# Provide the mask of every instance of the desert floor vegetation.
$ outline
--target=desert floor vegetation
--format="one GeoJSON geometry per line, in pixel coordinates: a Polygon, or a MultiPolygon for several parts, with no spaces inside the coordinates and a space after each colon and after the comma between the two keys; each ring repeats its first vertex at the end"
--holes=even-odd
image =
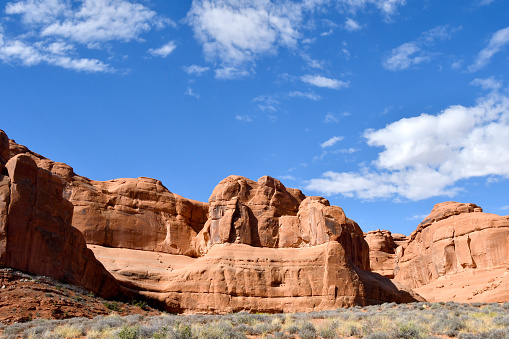
{"type": "Polygon", "coordinates": [[[73,318],[61,320],[48,320],[38,319],[23,323],[6,326],[0,325],[1,338],[77,338],[104,339],[109,338],[132,339],[142,338],[203,339],[268,338],[298,338],[302,339],[321,338],[356,338],[379,339],[402,338],[433,338],[488,339],[509,338],[509,304],[487,303],[466,304],[451,302],[430,303],[420,302],[408,304],[389,303],[380,305],[306,313],[280,314],[253,314],[245,312],[222,315],[177,315],[165,314],[157,316],[130,315],[124,317],[113,313],[107,316],[98,316],[92,319],[82,318],[73,318]]]}

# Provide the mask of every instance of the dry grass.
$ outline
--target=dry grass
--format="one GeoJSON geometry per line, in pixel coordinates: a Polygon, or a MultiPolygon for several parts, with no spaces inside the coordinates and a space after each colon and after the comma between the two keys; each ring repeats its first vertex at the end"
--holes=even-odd
{"type": "Polygon", "coordinates": [[[294,338],[298,339],[325,338],[357,338],[378,339],[401,338],[405,339],[448,338],[474,339],[481,338],[509,338],[509,304],[461,304],[449,302],[447,303],[415,303],[403,305],[389,304],[319,312],[288,314],[251,314],[243,312],[221,316],[217,315],[196,315],[182,316],[178,315],[144,316],[139,315],[121,317],[117,315],[99,316],[93,319],[77,318],[62,320],[37,320],[22,324],[16,324],[3,327],[2,338],[79,338],[102,339],[112,338],[129,339],[147,338],[162,339],[231,339],[254,338],[294,338]]]}

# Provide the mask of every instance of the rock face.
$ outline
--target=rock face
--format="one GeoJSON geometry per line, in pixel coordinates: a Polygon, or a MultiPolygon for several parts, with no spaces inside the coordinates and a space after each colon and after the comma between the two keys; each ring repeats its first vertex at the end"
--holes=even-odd
{"type": "Polygon", "coordinates": [[[407,238],[405,235],[399,234],[392,234],[389,230],[379,230],[371,231],[365,234],[365,239],[369,247],[369,255],[371,271],[392,279],[394,276],[394,270],[397,258],[397,248],[406,244],[407,238]]]}
{"type": "Polygon", "coordinates": [[[266,176],[256,182],[243,177],[231,176],[221,181],[212,193],[208,203],[189,200],[172,193],[158,180],[146,178],[94,181],[76,174],[70,166],[49,160],[6,138],[0,133],[0,154],[7,164],[2,170],[9,175],[0,178],[0,207],[8,206],[0,216],[0,243],[0,259],[4,265],[39,274],[44,274],[89,288],[93,286],[104,295],[114,294],[120,286],[85,247],[85,240],[122,286],[131,291],[159,301],[170,311],[227,312],[245,310],[270,312],[315,310],[390,301],[405,302],[422,299],[410,291],[369,270],[369,249],[361,229],[353,220],[347,218],[343,210],[320,197],[305,197],[300,190],[287,188],[277,179],[266,176]],[[74,228],[68,227],[71,217],[74,228]]]}
{"type": "Polygon", "coordinates": [[[419,287],[430,283],[441,277],[448,276],[469,271],[479,271],[501,267],[509,267],[509,217],[483,213],[481,208],[474,204],[465,204],[454,202],[445,202],[435,206],[430,214],[411,235],[407,244],[402,250],[395,269],[395,279],[399,282],[413,288],[419,287]]]}
{"type": "Polygon", "coordinates": [[[100,262],[96,260],[92,251],[87,248],[85,240],[80,231],[71,226],[73,206],[70,202],[63,198],[63,186],[60,178],[46,170],[38,167],[30,155],[21,154],[13,157],[7,162],[0,178],[0,266],[15,268],[30,273],[49,276],[64,282],[82,286],[104,297],[111,297],[119,292],[119,285],[116,281],[100,262]]]}
{"type": "Polygon", "coordinates": [[[141,291],[142,295],[158,300],[171,312],[194,311],[210,313],[224,313],[245,310],[256,312],[298,312],[377,303],[387,301],[408,302],[422,299],[409,290],[381,276],[361,270],[349,261],[343,248],[340,243],[332,241],[317,246],[301,248],[272,248],[254,247],[242,244],[218,244],[212,247],[205,256],[198,258],[183,256],[144,252],[124,249],[120,250],[96,246],[92,246],[94,253],[123,285],[141,291]]]}

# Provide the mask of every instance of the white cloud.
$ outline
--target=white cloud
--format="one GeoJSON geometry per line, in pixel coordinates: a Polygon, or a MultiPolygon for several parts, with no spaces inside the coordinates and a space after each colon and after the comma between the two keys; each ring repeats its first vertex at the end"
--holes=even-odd
{"type": "Polygon", "coordinates": [[[393,71],[404,70],[419,64],[431,61],[434,54],[428,52],[423,48],[434,44],[437,39],[443,41],[451,38],[455,32],[461,29],[461,27],[452,28],[446,25],[444,26],[438,26],[428,31],[424,32],[414,41],[405,43],[393,49],[385,59],[382,64],[384,68],[393,71]]]}
{"type": "Polygon", "coordinates": [[[383,62],[383,65],[386,69],[394,71],[407,69],[414,65],[429,61],[430,60],[429,56],[415,55],[422,50],[414,43],[405,43],[391,51],[391,55],[383,62]]]}
{"type": "Polygon", "coordinates": [[[492,57],[496,54],[500,52],[509,42],[509,27],[505,27],[507,28],[501,29],[494,33],[490,40],[487,47],[480,51],[476,59],[473,64],[468,67],[468,71],[474,72],[486,66],[490,62],[492,57]]]}
{"type": "MultiPolygon", "coordinates": [[[[154,28],[160,28],[174,23],[167,19],[161,17],[144,5],[128,0],[82,0],[78,1],[64,0],[21,0],[8,2],[5,8],[5,13],[9,16],[5,20],[14,21],[19,16],[27,31],[17,37],[10,37],[4,46],[1,59],[5,62],[30,66],[45,63],[69,69],[96,72],[113,71],[112,67],[97,59],[83,58],[78,57],[74,43],[80,43],[91,49],[100,49],[103,42],[141,40],[140,35],[154,28]],[[32,53],[31,57],[26,52],[32,53]]],[[[167,56],[171,51],[171,46],[167,45],[160,49],[149,51],[160,56],[167,56]]]]}
{"type": "Polygon", "coordinates": [[[344,137],[342,136],[335,136],[320,144],[321,147],[324,148],[330,147],[334,145],[338,142],[344,139],[344,137]]]}
{"type": "Polygon", "coordinates": [[[357,31],[362,29],[362,26],[353,19],[351,18],[347,18],[343,27],[347,30],[351,32],[353,31],[357,31]]]}
{"type": "Polygon", "coordinates": [[[234,67],[224,67],[215,70],[215,78],[218,79],[224,80],[231,79],[238,79],[243,78],[249,75],[249,72],[245,70],[236,68],[234,67]]]}
{"type": "Polygon", "coordinates": [[[284,180],[294,181],[297,179],[294,176],[290,175],[286,175],[282,176],[279,176],[279,179],[284,180]]]}
{"type": "Polygon", "coordinates": [[[12,2],[7,3],[5,10],[7,15],[17,14],[22,15],[22,21],[27,24],[47,24],[53,22],[58,17],[64,14],[68,14],[71,10],[70,3],[64,0],[24,0],[26,1],[12,2]]]}
{"type": "Polygon", "coordinates": [[[509,210],[509,205],[506,205],[500,208],[502,210],[509,210]]]}
{"type": "Polygon", "coordinates": [[[210,61],[218,60],[226,67],[238,67],[246,62],[250,62],[256,59],[259,55],[275,53],[279,46],[294,47],[300,35],[296,28],[301,19],[301,7],[291,2],[282,2],[274,3],[267,1],[248,0],[244,1],[234,0],[195,0],[187,16],[187,20],[194,30],[195,36],[202,44],[206,58],[210,61]]]}
{"type": "Polygon", "coordinates": [[[355,13],[358,10],[362,10],[368,5],[374,5],[388,18],[396,13],[399,6],[402,6],[406,4],[406,0],[338,0],[338,4],[347,10],[355,13]]]}
{"type": "Polygon", "coordinates": [[[188,87],[188,88],[185,93],[187,95],[195,98],[198,99],[200,98],[200,95],[194,92],[191,87],[188,87]]]}
{"type": "Polygon", "coordinates": [[[384,147],[372,165],[362,167],[359,172],[339,173],[331,171],[324,173],[322,177],[310,180],[306,188],[328,195],[339,194],[367,199],[401,197],[413,200],[419,200],[437,196],[453,196],[463,188],[456,186],[458,181],[475,177],[498,176],[509,178],[509,154],[506,149],[509,138],[509,97],[493,92],[479,100],[473,107],[451,106],[436,115],[423,114],[417,117],[407,118],[394,122],[379,130],[368,130],[363,134],[369,146],[384,147]]]}
{"type": "Polygon", "coordinates": [[[339,118],[334,114],[329,112],[329,113],[326,114],[324,121],[326,123],[337,123],[339,122],[339,118]]]}
{"type": "Polygon", "coordinates": [[[148,31],[154,26],[158,25],[157,18],[157,13],[142,5],[121,0],[84,0],[76,11],[68,11],[66,16],[62,20],[58,20],[44,27],[41,32],[41,36],[57,36],[64,37],[77,42],[84,43],[102,42],[116,40],[126,41],[137,39],[141,33],[148,31]]]}
{"type": "Polygon", "coordinates": [[[184,66],[183,68],[186,73],[195,75],[199,76],[203,76],[202,75],[210,70],[210,67],[205,67],[197,65],[193,65],[189,66],[184,66]]]}
{"type": "Polygon", "coordinates": [[[235,118],[236,120],[241,121],[247,122],[251,122],[253,121],[251,117],[247,115],[236,115],[235,118]]]}
{"type": "Polygon", "coordinates": [[[349,87],[349,83],[339,80],[328,78],[322,76],[316,75],[305,75],[301,77],[302,81],[318,87],[334,89],[338,89],[345,88],[349,87]]]}
{"type": "Polygon", "coordinates": [[[65,55],[65,52],[75,49],[72,45],[68,45],[61,43],[54,43],[47,45],[41,43],[32,45],[28,44],[23,41],[14,39],[8,40],[0,32],[0,60],[13,65],[19,64],[25,66],[34,66],[43,63],[77,71],[96,72],[108,72],[112,71],[110,66],[96,59],[80,58],[76,58],[65,55]]]}
{"type": "Polygon", "coordinates": [[[321,96],[318,95],[314,93],[310,92],[291,91],[288,94],[289,97],[297,97],[306,98],[315,101],[321,100],[321,96]]]}
{"type": "Polygon", "coordinates": [[[157,49],[150,49],[149,48],[148,53],[154,56],[165,58],[173,52],[176,48],[177,47],[174,41],[171,41],[157,49]]]}
{"type": "Polygon", "coordinates": [[[473,80],[470,84],[473,85],[479,86],[484,89],[487,90],[497,90],[501,88],[502,86],[502,82],[497,80],[496,80],[493,76],[488,78],[482,79],[478,78],[473,80]]]}

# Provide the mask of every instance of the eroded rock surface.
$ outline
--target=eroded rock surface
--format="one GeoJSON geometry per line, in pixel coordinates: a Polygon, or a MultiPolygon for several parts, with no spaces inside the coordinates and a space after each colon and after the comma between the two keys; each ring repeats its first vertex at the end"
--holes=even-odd
{"type": "MultiPolygon", "coordinates": [[[[19,201],[19,208],[12,209],[20,223],[19,229],[35,227],[37,232],[30,231],[26,235],[14,233],[11,241],[11,228],[0,227],[0,248],[6,242],[8,256],[0,256],[7,266],[16,258],[16,266],[31,265],[37,260],[27,257],[27,253],[35,253],[19,243],[32,244],[43,260],[36,274],[45,274],[51,265],[62,265],[63,276],[53,272],[56,278],[72,283],[83,264],[87,272],[77,284],[87,287],[88,279],[96,285],[109,286],[110,276],[101,276],[88,251],[82,251],[85,239],[125,289],[158,300],[170,311],[229,312],[243,310],[274,312],[321,309],[394,301],[401,302],[420,300],[418,296],[385,278],[369,272],[369,250],[361,229],[340,207],[332,206],[323,197],[305,197],[300,190],[287,188],[278,180],[267,176],[254,181],[238,176],[230,176],[219,183],[206,203],[189,200],[172,193],[158,180],[146,178],[94,181],[76,174],[70,166],[50,160],[9,139],[8,153],[3,140],[0,150],[8,164],[1,170],[12,172],[10,162],[21,160],[36,178],[35,187],[47,187],[51,192],[39,196],[8,176],[0,178],[0,205],[18,206],[12,201],[19,201]],[[33,237],[41,228],[37,218],[57,218],[55,229],[42,232],[46,238],[33,237]],[[18,187],[12,184],[20,184],[16,192],[25,192],[22,199],[13,198],[11,187],[18,187]],[[57,226],[68,223],[71,217],[75,228],[69,231],[57,226]],[[57,245],[55,253],[47,253],[49,239],[57,245]],[[42,204],[32,212],[28,208],[32,203],[42,204]],[[73,261],[75,266],[68,268],[67,260],[73,261]],[[8,186],[8,195],[2,194],[8,186]]],[[[113,279],[111,290],[119,287],[113,279]]],[[[9,208],[7,227],[11,221],[9,208]]]]}
{"type": "Polygon", "coordinates": [[[465,204],[454,202],[445,202],[435,206],[430,214],[409,237],[409,242],[402,250],[395,269],[395,279],[405,285],[415,288],[428,284],[443,276],[451,275],[467,271],[480,271],[509,265],[509,217],[486,213],[483,213],[481,208],[473,204],[465,204]]]}
{"type": "Polygon", "coordinates": [[[47,170],[38,167],[33,159],[28,155],[21,154],[13,157],[6,163],[4,170],[8,175],[0,175],[0,265],[35,274],[49,276],[67,283],[78,285],[93,291],[97,294],[106,297],[111,297],[119,292],[119,284],[94,256],[92,251],[87,248],[85,240],[80,231],[71,226],[73,206],[70,202],[63,198],[63,187],[61,179],[47,170]]]}
{"type": "Polygon", "coordinates": [[[349,261],[340,243],[332,241],[318,246],[299,248],[270,248],[254,247],[242,244],[219,244],[212,247],[205,256],[198,258],[184,256],[91,246],[96,255],[122,284],[140,291],[143,295],[160,301],[171,312],[193,311],[212,313],[224,313],[245,310],[256,312],[296,312],[329,309],[340,307],[381,303],[386,301],[409,302],[422,299],[408,289],[379,275],[361,270],[349,261]]]}
{"type": "Polygon", "coordinates": [[[397,248],[406,244],[407,238],[405,235],[399,234],[392,234],[390,231],[377,229],[379,230],[371,231],[365,234],[365,239],[368,244],[369,248],[370,267],[372,272],[374,272],[389,278],[394,278],[394,270],[397,258],[397,248]]]}

